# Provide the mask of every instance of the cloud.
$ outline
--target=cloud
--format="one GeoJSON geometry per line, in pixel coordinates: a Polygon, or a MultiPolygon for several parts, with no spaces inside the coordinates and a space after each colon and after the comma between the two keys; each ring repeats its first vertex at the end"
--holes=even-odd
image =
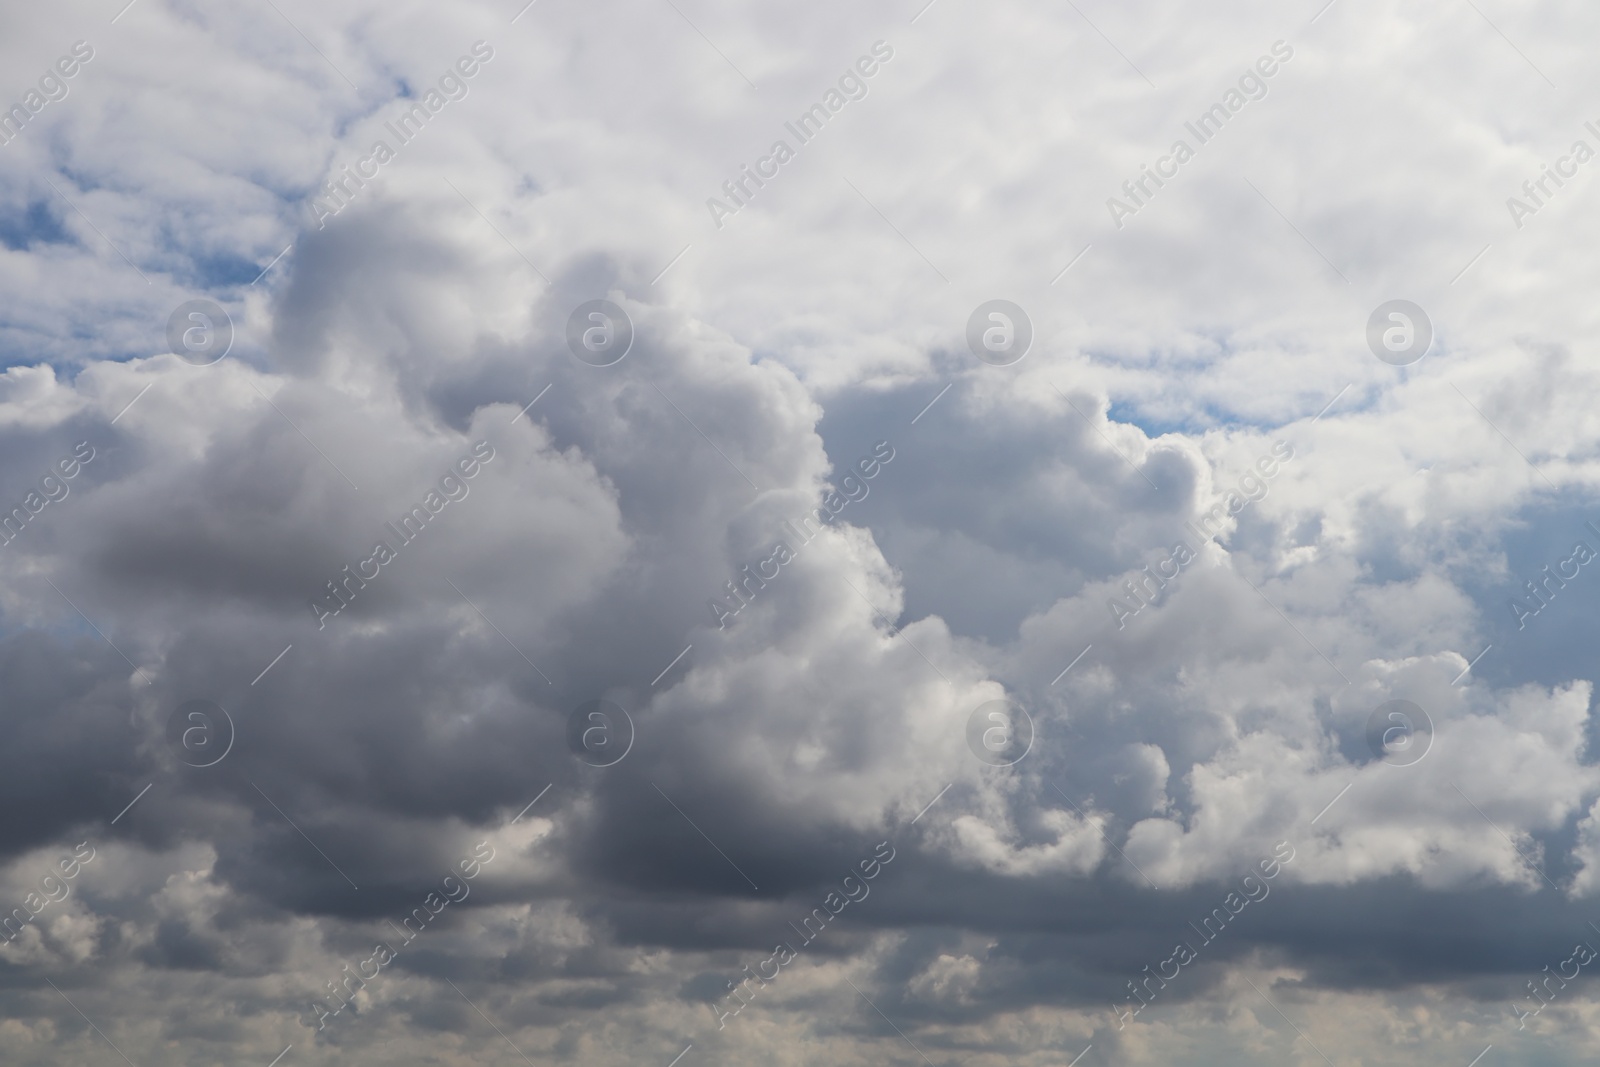
{"type": "Polygon", "coordinates": [[[736,4],[461,7],[344,3],[219,12],[177,3],[28,12],[0,48],[6,70],[36,72],[81,38],[96,57],[0,157],[0,499],[18,530],[0,546],[0,914],[32,916],[0,950],[0,1056],[26,1066],[125,1053],[132,1062],[384,1062],[681,1061],[1069,1063],[1470,1060],[1489,1043],[1535,1062],[1582,1063],[1598,1022],[1582,981],[1569,981],[1523,1031],[1510,1009],[1591,930],[1599,847],[1589,573],[1541,584],[1582,539],[1598,550],[1590,303],[1571,296],[1586,267],[1583,172],[1515,228],[1503,203],[1586,132],[1585,11],[1468,12],[1441,3],[1371,17],[1233,4],[1199,24],[1178,6],[790,12],[736,4]],[[704,202],[880,40],[895,57],[749,205],[715,228],[704,202]],[[1295,54],[1251,104],[1118,230],[1104,204],[1278,40],[1295,54]],[[312,202],[478,41],[494,58],[335,214],[316,220],[312,202]],[[1116,1008],[1280,842],[1296,857],[1255,901],[1121,1027],[1116,1008]],[[896,859],[774,979],[750,977],[880,842],[896,859]],[[1396,297],[1420,303],[1435,331],[1426,359],[1397,368],[1367,350],[1367,316],[1396,297]],[[967,350],[970,309],[1000,297],[1023,306],[1034,330],[1026,358],[998,368],[967,350]],[[235,328],[228,357],[200,367],[167,350],[168,315],[195,297],[218,302],[235,328]],[[996,767],[967,746],[974,709],[1001,699],[1028,711],[1033,743],[1021,762],[996,767]],[[623,310],[634,334],[625,358],[600,368],[569,351],[569,315],[600,298],[623,310]],[[481,842],[496,858],[413,940],[398,927],[481,842]],[[40,908],[41,879],[82,841],[97,850],[64,897],[40,908]],[[95,455],[46,506],[41,480],[82,442],[95,455]],[[1385,751],[1397,699],[1432,722],[1385,751]],[[597,728],[621,761],[577,758],[597,728]],[[723,1026],[711,1005],[734,994],[751,1004],[723,1026]],[[348,976],[400,938],[380,977],[348,976]],[[393,530],[417,506],[428,519],[416,537],[393,530]]]}

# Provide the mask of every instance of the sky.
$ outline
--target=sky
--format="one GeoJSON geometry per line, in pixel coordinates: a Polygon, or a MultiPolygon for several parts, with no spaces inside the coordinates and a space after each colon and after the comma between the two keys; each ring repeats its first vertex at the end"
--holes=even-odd
{"type": "Polygon", "coordinates": [[[1600,606],[1600,312],[1589,297],[1600,197],[1600,12],[1576,2],[1045,3],[415,0],[65,0],[0,12],[0,1001],[0,1061],[25,1067],[407,1067],[827,1065],[1561,1067],[1592,1062],[1600,1026],[1600,722],[1593,713],[1600,606]]]}

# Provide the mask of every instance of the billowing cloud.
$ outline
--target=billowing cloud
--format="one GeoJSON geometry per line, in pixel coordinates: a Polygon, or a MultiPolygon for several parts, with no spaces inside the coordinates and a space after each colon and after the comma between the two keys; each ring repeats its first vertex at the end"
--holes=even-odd
{"type": "Polygon", "coordinates": [[[1578,7],[1282,10],[1237,3],[1199,20],[1178,5],[769,9],[730,3],[460,6],[282,3],[229,11],[147,0],[114,11],[78,2],[19,14],[3,40],[0,130],[0,664],[7,731],[0,762],[0,1055],[8,1063],[735,1063],[1095,1064],[1476,1061],[1587,1063],[1600,1023],[1586,980],[1600,944],[1600,780],[1592,753],[1599,503],[1585,204],[1600,142],[1578,7]]]}

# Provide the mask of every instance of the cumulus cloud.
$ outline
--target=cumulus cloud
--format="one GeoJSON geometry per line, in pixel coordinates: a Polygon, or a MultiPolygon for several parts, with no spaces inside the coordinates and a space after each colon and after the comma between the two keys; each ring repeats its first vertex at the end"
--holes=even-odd
{"type": "Polygon", "coordinates": [[[8,1062],[303,1062],[870,1063],[1416,1062],[1508,1048],[1529,1062],[1582,1063],[1600,1022],[1581,977],[1551,978],[1586,940],[1600,879],[1600,781],[1593,758],[1593,555],[1600,557],[1590,303],[1572,295],[1586,265],[1588,100],[1581,8],[1286,11],[1238,2],[1197,21],[1178,5],[781,11],[734,3],[460,6],[283,3],[249,11],[145,0],[116,12],[77,2],[19,14],[1,47],[14,114],[0,164],[0,644],[8,739],[0,751],[0,1052],[8,1062]],[[1368,316],[1397,297],[1422,306],[1434,340],[1404,367],[1369,348],[1368,316]],[[1010,365],[969,347],[969,315],[999,296],[1025,309],[1032,346],[1010,365]],[[95,53],[44,108],[26,95],[81,40],[95,53]],[[171,339],[190,328],[232,341],[211,363],[171,339]],[[1179,138],[1197,150],[1160,184],[1144,175],[1179,138]],[[1189,127],[1218,100],[1229,117],[1204,143],[1189,127]],[[829,116],[803,138],[790,127],[818,102],[829,116]],[[796,150],[765,172],[774,137],[796,150]]]}

